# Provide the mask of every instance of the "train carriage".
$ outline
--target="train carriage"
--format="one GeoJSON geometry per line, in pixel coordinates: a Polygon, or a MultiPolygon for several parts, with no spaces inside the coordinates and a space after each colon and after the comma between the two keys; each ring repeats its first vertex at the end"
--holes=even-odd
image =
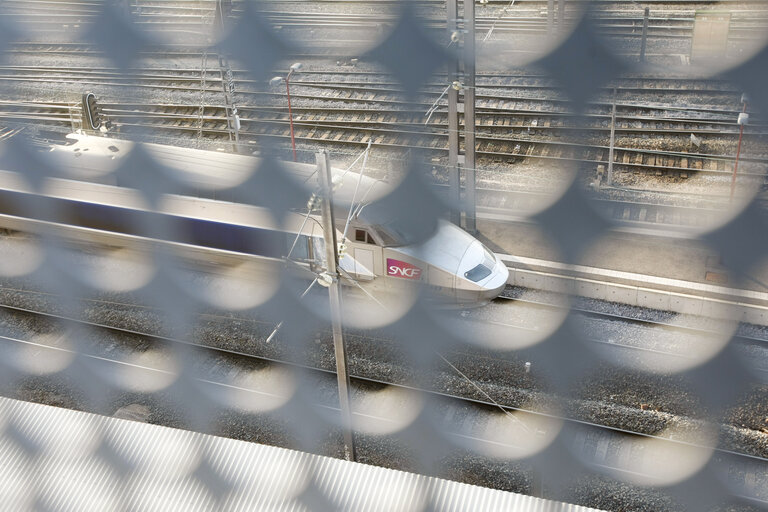
{"type": "MultiPolygon", "coordinates": [[[[145,239],[156,226],[166,226],[164,242],[248,257],[278,260],[289,258],[312,272],[324,267],[324,243],[319,215],[290,211],[279,226],[268,209],[226,201],[227,190],[246,179],[260,164],[259,158],[144,143],[143,147],[160,165],[179,171],[185,184],[196,184],[204,197],[168,194],[161,197],[156,211],[152,211],[144,202],[139,192],[115,183],[113,170],[129,155],[136,143],[98,137],[76,136],[72,144],[54,146],[48,156],[66,178],[48,178],[41,196],[35,199],[48,205],[40,211],[63,213],[55,218],[37,218],[21,208],[30,192],[13,172],[0,172],[0,226],[23,231],[34,231],[42,223],[55,222],[67,236],[99,241],[145,239]]],[[[377,288],[399,290],[402,284],[423,285],[442,300],[467,306],[483,304],[499,295],[506,285],[509,271],[495,255],[469,234],[444,220],[438,221],[436,230],[430,238],[415,245],[400,235],[396,223],[370,217],[364,208],[356,208],[357,214],[349,219],[345,251],[339,264],[348,278],[361,284],[376,283],[377,288]]],[[[334,170],[334,180],[339,189],[334,192],[344,216],[338,220],[337,239],[341,240],[348,207],[359,188],[365,201],[372,202],[392,190],[388,184],[356,173],[334,170]]],[[[315,165],[280,163],[297,182],[311,183],[315,165]]]]}

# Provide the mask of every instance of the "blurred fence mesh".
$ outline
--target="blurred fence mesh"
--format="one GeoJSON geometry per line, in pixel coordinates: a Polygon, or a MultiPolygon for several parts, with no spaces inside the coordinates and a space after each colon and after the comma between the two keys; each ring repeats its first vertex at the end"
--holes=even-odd
{"type": "MultiPolygon", "coordinates": [[[[425,299],[429,290],[407,289],[380,304],[352,287],[343,320],[350,349],[403,362],[380,371],[405,387],[369,384],[352,389],[359,460],[472,481],[473,466],[499,471],[499,488],[531,493],[541,478],[547,497],[579,500],[579,487],[606,481],[645,489],[659,508],[705,510],[717,505],[745,503],[758,508],[768,503],[764,433],[749,433],[764,450],[749,459],[739,458],[732,443],[724,445],[723,415],[750,391],[765,385],[765,375],[733,348],[743,310],[723,307],[714,336],[702,336],[688,361],[652,354],[627,360],[594,350],[573,312],[540,317],[536,334],[463,319],[459,312],[441,310],[425,299]],[[564,419],[573,415],[571,394],[605,370],[629,365],[639,391],[664,386],[684,388],[701,417],[686,422],[662,421],[654,436],[640,437],[564,419]],[[539,393],[517,396],[515,411],[446,404],[419,390],[435,388],[429,370],[451,364],[451,354],[468,352],[508,357],[521,379],[534,379],[539,393]],[[536,370],[526,378],[524,363],[532,361],[536,370]]],[[[103,245],[69,239],[49,222],[33,234],[9,232],[0,239],[4,258],[0,262],[5,301],[74,320],[24,318],[5,322],[1,380],[4,395],[342,457],[344,453],[334,380],[304,369],[333,362],[327,296],[314,289],[303,295],[311,281],[296,278],[289,263],[256,263],[226,255],[191,258],[178,246],[146,243],[103,245]],[[268,359],[245,363],[170,340],[211,343],[268,359]],[[106,332],[75,320],[90,320],[166,337],[165,342],[106,332]],[[265,342],[278,323],[278,335],[265,342]]],[[[136,69],[166,60],[179,68],[195,59],[211,70],[195,78],[204,87],[190,117],[205,116],[208,102],[246,101],[227,85],[227,68],[247,71],[256,98],[273,94],[270,78],[303,56],[327,55],[387,72],[403,105],[419,104],[420,92],[432,81],[445,81],[445,70],[461,47],[430,13],[443,5],[413,2],[392,3],[390,15],[361,29],[330,27],[299,30],[277,15],[282,2],[5,2],[0,5],[0,51],[10,67],[24,47],[61,52],[61,67],[91,63],[123,84],[123,97],[108,101],[174,103],[174,95],[150,90],[135,80],[136,69]],[[152,16],[183,4],[192,12],[167,23],[152,23],[152,16]],[[225,91],[206,89],[206,73],[221,81],[225,91]],[[84,53],[70,59],[64,51],[76,47],[84,53]]],[[[552,30],[502,32],[504,5],[499,4],[477,32],[478,66],[498,71],[527,69],[555,80],[574,114],[586,113],[589,103],[621,76],[677,74],[724,80],[750,95],[750,112],[758,114],[768,106],[768,51],[761,36],[731,42],[725,57],[712,61],[676,62],[650,41],[644,51],[659,58],[639,63],[640,38],[609,34],[608,1],[567,5],[567,18],[554,18],[552,30]]],[[[258,134],[241,139],[238,152],[262,157],[236,161],[240,178],[216,190],[202,191],[148,148],[136,146],[110,169],[99,169],[101,183],[119,183],[136,191],[129,201],[150,211],[130,230],[149,239],[176,240],[179,226],[151,212],[168,203],[167,194],[204,195],[271,210],[275,226],[288,221],[292,207],[301,211],[317,185],[295,181],[278,161],[291,158],[286,144],[258,134]]],[[[66,446],[71,458],[103,459],[105,493],[128,493],[138,474],[152,473],[165,484],[197,478],[206,491],[192,508],[224,508],[232,490],[244,488],[223,466],[211,465],[210,447],[168,444],[161,454],[122,453],[110,436],[94,431],[88,444],[66,446]]],[[[576,168],[556,168],[561,184],[527,219],[569,264],[576,264],[616,226],[593,206],[576,168]]],[[[765,219],[753,190],[746,190],[721,219],[701,230],[698,239],[720,255],[733,275],[743,279],[768,256],[765,219]]],[[[433,168],[418,149],[400,158],[392,192],[370,207],[408,221],[413,237],[425,240],[455,205],[445,201],[428,180],[433,168]]],[[[15,210],[51,222],[72,220],[72,214],[43,199],[54,178],[75,178],[22,133],[1,142],[0,169],[13,173],[27,192],[15,210]]],[[[30,468],[24,481],[3,476],[2,493],[16,505],[43,508],[50,494],[73,492],[68,487],[40,489],[31,472],[51,448],[40,443],[34,425],[18,424],[4,408],[0,429],[4,442],[18,444],[17,461],[0,461],[4,475],[14,463],[30,468]]],[[[334,509],[307,465],[305,483],[282,482],[275,506],[300,494],[308,508],[334,509]]],[[[493,390],[493,382],[462,375],[464,390],[453,390],[484,401],[504,401],[493,390]]],[[[171,140],[138,126],[124,136],[149,142],[171,140]]],[[[314,163],[315,146],[304,140],[299,149],[301,161],[314,163]]],[[[4,80],[2,94],[11,102],[20,87],[4,80]]],[[[348,162],[355,156],[330,150],[330,157],[348,162]]],[[[271,469],[261,465],[253,478],[266,479],[271,469]]],[[[73,432],[102,427],[93,425],[67,425],[73,432]]],[[[429,511],[435,504],[425,497],[416,507],[429,511]]],[[[321,20],[322,4],[305,3],[321,20]]],[[[642,12],[641,6],[622,4],[622,9],[642,12]]],[[[429,127],[410,127],[415,138],[429,127]]]]}

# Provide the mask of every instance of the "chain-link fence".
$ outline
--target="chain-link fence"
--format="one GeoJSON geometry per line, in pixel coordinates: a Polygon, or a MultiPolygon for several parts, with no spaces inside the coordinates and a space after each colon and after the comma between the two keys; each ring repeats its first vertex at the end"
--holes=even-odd
{"type": "MultiPolygon", "coordinates": [[[[766,106],[765,3],[609,2],[449,2],[31,1],[0,3],[3,112],[0,161],[2,390],[9,397],[285,447],[612,510],[741,510],[768,504],[768,413],[764,265],[768,253],[762,197],[767,152],[761,114],[766,106]],[[640,309],[619,299],[588,302],[589,276],[567,280],[514,252],[530,245],[572,277],[594,261],[594,252],[630,259],[632,244],[655,245],[660,238],[716,255],[712,280],[672,293],[694,249],[672,262],[660,249],[645,287],[616,279],[628,290],[662,300],[656,309],[640,309]],[[487,306],[497,258],[486,246],[513,266],[503,298],[487,306]],[[627,220],[653,236],[628,242],[627,220]],[[688,313],[682,305],[697,289],[702,297],[688,313]],[[352,377],[340,380],[335,373],[342,360],[352,377]],[[460,266],[474,249],[478,266],[460,266]],[[448,225],[447,217],[465,225],[471,234],[448,225]],[[667,291],[652,293],[662,278],[667,291]]],[[[63,461],[88,460],[106,496],[87,506],[114,508],[149,474],[167,486],[195,478],[201,495],[186,502],[193,509],[226,509],[233,492],[248,492],[208,447],[169,444],[161,454],[121,452],[114,427],[84,420],[67,428],[94,430],[88,445],[73,444],[63,461]]],[[[18,423],[11,406],[3,406],[2,443],[15,449],[0,463],[3,493],[11,509],[77,509],[76,486],[39,486],[32,467],[44,473],[46,447],[31,424],[18,423]]],[[[326,485],[312,479],[314,459],[300,459],[302,482],[277,481],[273,505],[336,509],[326,485]]],[[[442,507],[433,495],[407,504],[423,511],[442,507]]],[[[271,472],[269,461],[254,461],[258,480],[271,472]]],[[[130,498],[131,507],[155,506],[130,498]]]]}

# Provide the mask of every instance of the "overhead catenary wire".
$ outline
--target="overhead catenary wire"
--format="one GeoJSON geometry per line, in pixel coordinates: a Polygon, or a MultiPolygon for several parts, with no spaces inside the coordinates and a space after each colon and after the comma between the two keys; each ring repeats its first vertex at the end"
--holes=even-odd
{"type": "Polygon", "coordinates": [[[439,358],[445,362],[449,366],[473,387],[479,391],[482,395],[504,413],[509,418],[517,422],[528,432],[530,432],[529,427],[524,424],[520,419],[512,414],[503,406],[495,400],[471,379],[443,356],[440,352],[436,352],[439,358]]]}
{"type": "Polygon", "coordinates": [[[286,257],[288,259],[290,259],[292,252],[301,236],[301,235],[306,224],[311,215],[312,209],[311,207],[308,207],[308,210],[306,214],[295,238],[290,248],[286,257]]]}
{"type": "MultiPolygon", "coordinates": [[[[365,154],[365,152],[361,152],[355,159],[343,172],[340,177],[343,178],[355,165],[365,154]]],[[[317,173],[317,168],[302,182],[305,184],[309,182],[317,173]]],[[[319,124],[311,125],[319,128],[320,126],[319,124]]],[[[298,151],[303,151],[300,147],[298,151]]],[[[344,154],[350,154],[349,152],[344,154]]],[[[357,154],[356,152],[351,154],[357,154]]]]}
{"type": "MultiPolygon", "coordinates": [[[[283,325],[285,321],[280,321],[269,336],[265,340],[266,343],[270,343],[271,341],[283,325]]],[[[302,298],[306,296],[318,280],[320,276],[317,276],[310,284],[301,295],[300,298],[302,298]]]]}
{"type": "Polygon", "coordinates": [[[503,9],[499,15],[494,21],[485,36],[481,42],[481,44],[485,43],[490,37],[497,24],[503,17],[507,9],[511,8],[514,4],[516,0],[511,0],[509,4],[503,9]]]}
{"type": "Polygon", "coordinates": [[[453,84],[448,84],[442,92],[435,101],[430,107],[425,114],[427,118],[424,123],[425,125],[429,123],[433,113],[437,110],[439,102],[445,95],[453,84]]]}
{"type": "Polygon", "coordinates": [[[338,270],[345,275],[349,281],[359,289],[372,300],[387,312],[390,310],[377,299],[367,290],[361,285],[357,281],[354,277],[349,274],[349,273],[339,265],[338,270]]]}

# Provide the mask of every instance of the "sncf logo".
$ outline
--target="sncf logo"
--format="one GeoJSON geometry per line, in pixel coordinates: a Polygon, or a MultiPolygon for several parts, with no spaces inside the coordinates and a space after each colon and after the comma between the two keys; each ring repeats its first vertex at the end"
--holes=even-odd
{"type": "Polygon", "coordinates": [[[390,258],[387,258],[387,275],[409,279],[420,280],[422,269],[409,263],[390,258]]]}

